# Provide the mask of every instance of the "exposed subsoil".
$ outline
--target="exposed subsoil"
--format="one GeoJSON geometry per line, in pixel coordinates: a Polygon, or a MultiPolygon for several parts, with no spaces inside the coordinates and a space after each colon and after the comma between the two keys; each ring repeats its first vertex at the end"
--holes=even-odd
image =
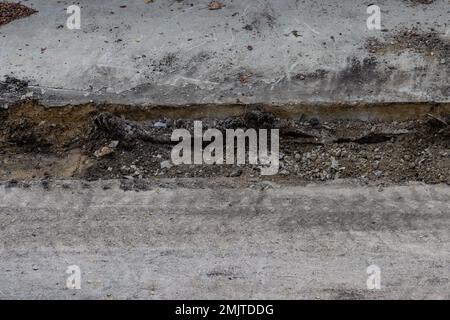
{"type": "Polygon", "coordinates": [[[67,178],[92,180],[101,179],[123,179],[124,188],[139,188],[139,180],[151,178],[230,177],[242,180],[253,179],[293,182],[325,181],[343,178],[357,179],[364,182],[391,183],[418,181],[429,183],[450,183],[450,115],[431,113],[415,120],[386,122],[372,121],[338,120],[323,122],[316,118],[304,116],[290,119],[281,119],[270,113],[252,110],[242,116],[223,119],[203,118],[203,129],[214,128],[221,130],[243,128],[278,128],[280,132],[280,170],[276,176],[261,176],[257,165],[172,165],[170,161],[171,150],[175,143],[170,140],[174,128],[186,128],[192,132],[194,119],[149,119],[142,110],[133,112],[130,108],[109,112],[103,107],[89,105],[55,108],[46,108],[29,101],[0,112],[0,179],[12,185],[29,180],[42,180],[44,184],[51,179],[67,178]]]}
{"type": "Polygon", "coordinates": [[[11,22],[12,21],[32,15],[32,14],[37,12],[37,11],[19,3],[0,2],[0,26],[11,22]]]}

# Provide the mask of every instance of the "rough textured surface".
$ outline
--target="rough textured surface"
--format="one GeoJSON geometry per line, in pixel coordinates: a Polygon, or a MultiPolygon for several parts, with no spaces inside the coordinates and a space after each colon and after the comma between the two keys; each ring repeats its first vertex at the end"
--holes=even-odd
{"type": "Polygon", "coordinates": [[[140,298],[221,299],[225,298],[300,299],[429,298],[450,299],[450,185],[406,184],[406,180],[449,183],[449,158],[449,7],[448,0],[378,0],[382,13],[382,31],[369,31],[366,26],[368,0],[279,0],[222,0],[224,7],[208,8],[209,0],[165,1],[80,0],[82,30],[67,30],[65,9],[73,2],[42,0],[27,4],[40,12],[0,26],[0,173],[3,180],[0,184],[0,298],[140,298]],[[225,173],[213,167],[176,172],[164,156],[169,146],[161,143],[162,152],[146,139],[156,131],[166,134],[174,127],[199,118],[258,126],[258,120],[247,116],[247,110],[272,112],[275,116],[264,117],[263,126],[298,119],[281,138],[292,140],[283,146],[282,165],[287,179],[263,180],[247,168],[225,173]],[[66,290],[67,266],[81,266],[82,290],[66,290]],[[373,264],[380,266],[382,290],[367,291],[367,267],[373,264]],[[52,181],[58,177],[89,179],[121,178],[107,181],[52,181]],[[97,115],[105,110],[128,120],[97,115]],[[335,181],[306,185],[306,179],[335,181]],[[205,177],[192,179],[161,179],[181,176],[205,177]],[[353,180],[341,181],[341,177],[364,179],[365,184],[353,180]],[[42,108],[47,105],[75,105],[63,108],[42,108]],[[377,118],[399,122],[377,123],[377,118]],[[398,187],[384,182],[405,183],[398,187]]]}
{"type": "Polygon", "coordinates": [[[29,16],[30,15],[36,12],[36,11],[25,6],[19,3],[0,2],[0,26],[9,23],[14,20],[29,16]]]}
{"type": "MultiPolygon", "coordinates": [[[[270,104],[334,102],[417,101],[449,101],[449,54],[448,50],[449,32],[449,6],[447,0],[417,1],[386,0],[377,2],[382,11],[382,31],[368,30],[366,8],[372,1],[335,0],[329,1],[298,1],[292,0],[270,1],[253,0],[245,1],[223,1],[224,7],[219,10],[208,10],[208,0],[176,1],[156,1],[147,4],[140,0],[128,1],[125,8],[121,0],[95,1],[81,0],[81,30],[67,30],[65,8],[73,2],[42,0],[32,4],[40,13],[4,26],[0,30],[2,53],[0,61],[0,78],[7,75],[30,82],[27,93],[49,104],[62,104],[93,100],[134,104],[178,105],[194,104],[261,103],[270,104]],[[417,50],[417,39],[429,38],[433,41],[425,44],[427,51],[417,50]],[[373,43],[374,39],[381,43],[387,43],[382,50],[371,50],[368,42],[373,43]],[[401,36],[405,31],[413,29],[419,35],[415,38],[401,36]]],[[[16,100],[25,95],[21,92],[10,95],[3,91],[0,100],[16,100]]]]}
{"type": "MultiPolygon", "coordinates": [[[[171,142],[172,132],[178,128],[188,129],[193,135],[194,120],[190,119],[169,118],[169,109],[157,110],[127,106],[112,108],[90,105],[56,108],[26,103],[0,112],[0,180],[61,179],[67,178],[92,180],[166,177],[201,177],[205,178],[236,177],[236,183],[255,178],[263,178],[259,167],[248,163],[244,165],[171,165],[171,150],[177,142],[171,142]],[[161,112],[165,112],[165,117],[161,117],[161,112]]],[[[445,108],[438,108],[432,104],[420,106],[408,105],[396,107],[401,116],[417,117],[417,120],[389,121],[322,120],[302,116],[283,119],[271,113],[246,108],[247,112],[237,116],[221,119],[213,118],[202,118],[202,129],[218,128],[226,136],[226,129],[249,128],[257,129],[268,128],[280,130],[280,167],[278,173],[269,179],[296,182],[304,181],[322,181],[346,178],[359,179],[363,182],[392,183],[402,183],[410,181],[422,181],[428,183],[450,183],[450,104],[445,108]]],[[[218,114],[220,108],[211,107],[210,112],[218,114]]],[[[132,187],[133,180],[128,180],[132,187]]],[[[353,115],[357,114],[355,106],[353,115]]]]}
{"type": "Polygon", "coordinates": [[[260,183],[250,188],[236,188],[230,184],[197,180],[194,188],[182,180],[165,180],[154,184],[148,191],[121,191],[116,182],[106,181],[92,184],[62,181],[46,185],[35,184],[28,188],[0,187],[0,298],[179,298],[183,299],[262,298],[283,298],[288,299],[311,298],[361,299],[366,298],[450,298],[449,273],[450,269],[449,198],[450,187],[417,185],[389,187],[383,190],[346,184],[287,187],[269,183],[260,183]],[[68,265],[78,265],[82,272],[82,290],[66,290],[66,270],[68,265]],[[381,268],[381,290],[369,291],[366,286],[366,268],[373,263],[381,268]]]}

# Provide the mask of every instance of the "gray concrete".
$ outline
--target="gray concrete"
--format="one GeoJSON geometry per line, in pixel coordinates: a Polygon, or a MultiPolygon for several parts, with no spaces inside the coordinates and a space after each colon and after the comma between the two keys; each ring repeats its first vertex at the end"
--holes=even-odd
{"type": "Polygon", "coordinates": [[[326,185],[282,186],[271,183],[258,183],[249,187],[229,187],[234,183],[207,185],[205,180],[197,180],[195,185],[185,181],[153,182],[147,191],[121,191],[115,181],[90,183],[66,182],[53,183],[47,191],[36,183],[27,189],[0,187],[0,298],[106,298],[179,298],[186,299],[259,298],[314,299],[377,298],[450,298],[450,213],[449,186],[410,185],[381,188],[339,183],[326,185]],[[66,267],[77,264],[82,270],[82,290],[65,290],[66,267]],[[369,291],[366,286],[366,268],[373,263],[381,268],[381,290],[369,291]]]}
{"type": "MultiPolygon", "coordinates": [[[[449,6],[447,0],[437,0],[427,5],[412,5],[414,1],[400,0],[381,0],[376,2],[383,9],[382,26],[386,31],[369,31],[366,26],[366,7],[374,1],[334,0],[285,0],[275,1],[255,0],[241,1],[223,0],[225,7],[220,10],[206,10],[209,0],[175,1],[156,0],[148,5],[142,0],[80,0],[82,11],[82,30],[75,31],[57,27],[66,24],[65,8],[73,1],[40,0],[31,3],[40,13],[0,27],[0,80],[5,74],[30,81],[33,96],[48,104],[60,104],[101,101],[131,104],[184,105],[188,104],[262,103],[284,104],[288,103],[414,101],[449,101],[449,63],[409,51],[388,53],[378,56],[375,70],[362,70],[354,76],[348,76],[351,69],[349,58],[360,62],[369,55],[363,44],[370,37],[382,38],[392,35],[406,27],[417,26],[421,32],[429,32],[432,28],[439,32],[444,40],[449,40],[449,6]],[[311,73],[321,69],[328,72],[323,79],[299,80],[295,75],[311,73]],[[246,84],[239,82],[240,74],[251,74],[246,84]],[[243,28],[248,24],[253,26],[252,32],[243,28]],[[249,44],[254,48],[251,52],[246,48],[249,44]],[[125,3],[128,8],[120,8],[125,3]]],[[[4,93],[0,98],[3,103],[31,96],[31,92],[21,92],[12,96],[4,93]]]]}

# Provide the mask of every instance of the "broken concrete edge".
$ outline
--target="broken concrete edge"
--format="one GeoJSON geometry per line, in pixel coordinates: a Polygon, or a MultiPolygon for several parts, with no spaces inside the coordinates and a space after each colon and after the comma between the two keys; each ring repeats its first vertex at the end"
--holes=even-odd
{"type": "Polygon", "coordinates": [[[370,188],[377,188],[380,192],[387,188],[436,188],[441,189],[450,188],[449,184],[441,183],[433,184],[417,181],[407,181],[400,183],[394,183],[371,181],[362,181],[354,178],[350,178],[311,182],[305,181],[295,181],[291,180],[281,181],[262,180],[258,178],[243,180],[230,177],[222,177],[214,179],[204,178],[153,178],[133,179],[132,181],[140,181],[139,188],[127,189],[123,188],[123,182],[130,181],[126,178],[120,179],[103,179],[99,180],[73,179],[61,179],[57,178],[25,180],[16,179],[10,180],[0,180],[0,191],[17,188],[24,189],[43,189],[47,190],[58,189],[65,189],[88,190],[91,188],[101,188],[106,192],[111,189],[121,190],[124,192],[135,192],[154,191],[158,189],[184,189],[188,190],[223,189],[252,189],[262,192],[269,189],[308,189],[306,190],[320,189],[324,187],[340,190],[348,188],[354,189],[355,187],[370,188]]]}
{"type": "Polygon", "coordinates": [[[76,104],[69,103],[58,105],[49,105],[37,100],[28,98],[17,102],[0,104],[0,112],[28,105],[38,109],[46,110],[64,108],[90,109],[97,112],[107,111],[125,116],[131,120],[180,119],[224,119],[230,117],[242,116],[251,111],[258,111],[270,113],[281,119],[316,118],[324,121],[337,120],[382,121],[403,121],[420,119],[428,115],[441,116],[448,116],[450,112],[450,102],[425,101],[421,102],[381,102],[377,103],[357,102],[335,102],[279,104],[258,103],[250,104],[239,103],[233,104],[212,104],[208,103],[202,104],[162,105],[147,104],[143,105],[100,102],[88,102],[76,104]]]}
{"type": "MultiPolygon", "coordinates": [[[[147,88],[137,88],[119,93],[97,92],[63,89],[46,88],[34,85],[29,85],[25,80],[23,86],[15,92],[0,90],[0,106],[22,101],[28,99],[34,99],[47,106],[55,106],[76,105],[89,103],[106,104],[118,104],[134,106],[151,106],[186,107],[201,105],[257,105],[255,104],[288,106],[303,105],[319,106],[326,105],[342,105],[351,106],[363,104],[371,105],[386,104],[450,103],[450,94],[446,94],[450,87],[440,89],[442,95],[420,93],[414,94],[399,92],[390,92],[383,95],[381,87],[377,94],[370,94],[353,92],[347,96],[345,93],[333,92],[324,92],[282,91],[270,92],[263,88],[246,88],[245,92],[231,93],[224,95],[210,91],[199,90],[193,87],[178,88],[162,86],[147,88]]],[[[0,88],[7,83],[0,81],[0,88]]]]}

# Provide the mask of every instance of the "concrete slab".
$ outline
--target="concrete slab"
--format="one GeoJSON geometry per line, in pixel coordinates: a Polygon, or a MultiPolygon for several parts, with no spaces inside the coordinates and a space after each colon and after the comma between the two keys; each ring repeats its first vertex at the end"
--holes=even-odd
{"type": "Polygon", "coordinates": [[[450,299],[450,251],[449,186],[415,184],[380,188],[346,183],[299,186],[280,186],[272,183],[258,184],[252,187],[228,187],[199,179],[190,183],[173,180],[155,182],[149,189],[138,192],[120,190],[118,181],[102,181],[91,183],[72,181],[58,181],[50,184],[47,190],[37,183],[26,189],[0,186],[0,299],[83,299],[302,299],[373,299],[450,299]],[[70,290],[66,288],[67,268],[76,264],[81,270],[81,290],[70,290]],[[381,290],[367,290],[367,266],[376,265],[381,269],[381,290]]]}
{"type": "Polygon", "coordinates": [[[381,0],[377,2],[382,11],[382,30],[368,30],[366,8],[374,1],[332,0],[285,0],[275,1],[255,0],[241,1],[223,0],[225,7],[219,10],[207,10],[208,0],[176,1],[155,1],[147,5],[143,0],[118,0],[78,1],[81,8],[81,30],[70,30],[65,26],[67,17],[65,10],[73,1],[40,0],[35,2],[21,1],[38,10],[37,14],[0,27],[0,78],[8,76],[31,81],[27,90],[14,93],[3,91],[0,97],[2,103],[33,97],[47,104],[75,104],[88,101],[148,105],[218,104],[241,103],[287,104],[308,103],[396,102],[449,101],[449,52],[423,52],[391,49],[375,53],[367,49],[367,41],[372,38],[387,39],[415,26],[419,33],[435,32],[445,44],[449,41],[449,5],[447,0],[437,0],[427,5],[408,0],[381,0]]]}

